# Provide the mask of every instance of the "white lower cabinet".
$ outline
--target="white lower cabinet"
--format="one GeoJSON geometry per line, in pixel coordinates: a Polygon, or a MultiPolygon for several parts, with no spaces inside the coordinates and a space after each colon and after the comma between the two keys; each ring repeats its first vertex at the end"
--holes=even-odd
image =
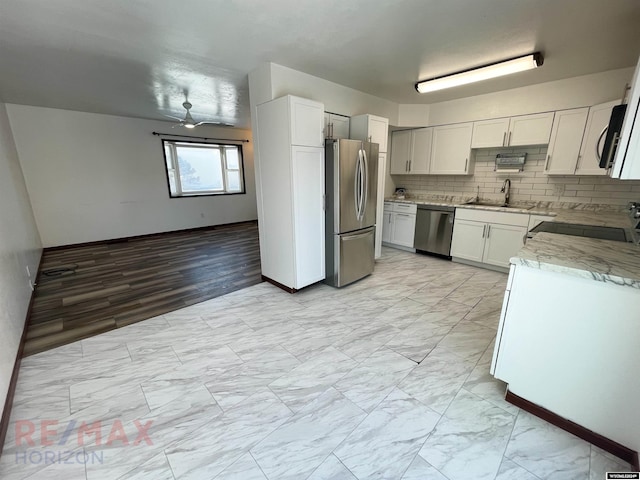
{"type": "Polygon", "coordinates": [[[451,255],[454,260],[459,261],[463,260],[471,262],[490,265],[504,269],[509,269],[509,261],[524,245],[529,223],[529,214],[499,212],[458,208],[455,217],[451,249],[451,255]]]}
{"type": "Polygon", "coordinates": [[[412,248],[414,241],[415,227],[416,215],[414,214],[394,213],[393,226],[391,237],[391,243],[412,248]]]}
{"type": "Polygon", "coordinates": [[[451,249],[451,256],[477,262],[482,262],[485,243],[484,235],[486,230],[486,224],[475,221],[460,220],[456,218],[454,222],[454,226],[451,249]]]}
{"type": "Polygon", "coordinates": [[[385,202],[384,207],[384,222],[382,234],[382,241],[391,246],[400,246],[406,248],[413,249],[414,241],[416,217],[417,206],[414,204],[390,202],[385,202]]]}
{"type": "Polygon", "coordinates": [[[514,264],[511,269],[503,303],[490,372],[497,378],[507,383],[509,391],[566,419],[635,451],[640,450],[640,416],[638,412],[638,399],[640,395],[640,384],[635,366],[640,365],[640,350],[637,346],[637,340],[640,336],[640,322],[634,312],[640,304],[640,290],[622,285],[514,264]]]}
{"type": "Polygon", "coordinates": [[[483,258],[483,262],[492,265],[509,268],[511,258],[524,246],[527,227],[497,224],[491,222],[487,227],[483,258]]]}

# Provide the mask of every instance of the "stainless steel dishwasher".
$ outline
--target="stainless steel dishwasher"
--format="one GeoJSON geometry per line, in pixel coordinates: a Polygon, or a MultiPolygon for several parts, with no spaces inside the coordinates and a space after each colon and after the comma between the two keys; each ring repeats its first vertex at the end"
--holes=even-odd
{"type": "Polygon", "coordinates": [[[445,256],[450,258],[450,253],[455,207],[427,205],[418,205],[417,210],[416,223],[414,239],[414,247],[417,251],[445,256]]]}

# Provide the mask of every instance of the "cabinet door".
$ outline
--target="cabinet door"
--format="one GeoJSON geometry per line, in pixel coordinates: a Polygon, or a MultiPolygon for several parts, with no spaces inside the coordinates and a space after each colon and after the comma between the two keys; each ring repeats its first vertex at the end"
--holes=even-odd
{"type": "Polygon", "coordinates": [[[411,130],[405,130],[401,131],[396,131],[392,133],[392,139],[390,165],[390,174],[404,174],[408,173],[408,168],[411,152],[411,142],[412,134],[411,130]]]}
{"type": "Polygon", "coordinates": [[[473,131],[471,148],[480,148],[503,147],[506,143],[506,137],[509,130],[509,118],[500,118],[498,119],[494,119],[476,122],[473,123],[473,131]]]}
{"type": "Polygon", "coordinates": [[[510,126],[506,144],[508,146],[537,145],[548,144],[552,127],[554,112],[545,113],[512,117],[510,120],[510,126]]]}
{"type": "Polygon", "coordinates": [[[397,213],[393,213],[393,226],[391,238],[391,243],[407,247],[413,248],[414,243],[415,223],[416,215],[397,213]]]}
{"type": "Polygon", "coordinates": [[[412,141],[411,156],[409,162],[409,173],[414,174],[429,174],[430,166],[433,128],[422,128],[420,129],[413,130],[412,141]]]}
{"type": "Polygon", "coordinates": [[[331,114],[330,117],[332,138],[337,139],[349,139],[349,117],[339,115],[331,114]]]}
{"type": "Polygon", "coordinates": [[[324,116],[324,125],[323,130],[324,138],[332,138],[331,135],[331,130],[330,126],[331,120],[331,114],[325,111],[324,116]]]}
{"type": "Polygon", "coordinates": [[[298,147],[292,147],[292,175],[294,222],[295,256],[295,283],[294,288],[298,289],[324,279],[325,275],[325,247],[324,176],[324,149],[320,148],[298,147]]]}
{"type": "Polygon", "coordinates": [[[441,126],[433,128],[431,164],[430,174],[467,174],[469,170],[469,160],[471,145],[471,141],[473,126],[472,122],[471,123],[458,124],[441,126]]]}
{"type": "Polygon", "coordinates": [[[485,236],[486,238],[483,257],[483,262],[492,265],[508,268],[510,264],[509,260],[524,246],[525,238],[527,231],[526,227],[495,224],[488,224],[485,236]]]}
{"type": "Polygon", "coordinates": [[[577,175],[606,175],[606,169],[599,167],[600,157],[602,153],[604,139],[611,115],[613,107],[621,103],[618,101],[613,101],[591,107],[589,111],[577,167],[575,173],[577,175]]]}
{"type": "Polygon", "coordinates": [[[369,116],[369,137],[371,142],[379,144],[379,152],[387,152],[388,134],[388,120],[381,117],[369,116]]]}
{"type": "Polygon", "coordinates": [[[588,108],[581,108],[556,112],[545,165],[545,173],[550,174],[573,175],[575,172],[583,136],[588,114],[588,108]]]}
{"type": "Polygon", "coordinates": [[[482,262],[483,258],[484,244],[484,234],[487,227],[486,223],[455,219],[452,239],[451,252],[451,256],[478,262],[482,262]]]}
{"type": "Polygon", "coordinates": [[[385,210],[383,214],[383,225],[381,225],[382,233],[382,241],[386,243],[390,243],[391,241],[393,225],[393,214],[391,211],[385,210]]]}
{"type": "Polygon", "coordinates": [[[324,147],[323,135],[324,113],[324,108],[323,104],[302,98],[290,96],[289,104],[291,121],[290,127],[291,131],[291,145],[319,147],[324,147]]]}

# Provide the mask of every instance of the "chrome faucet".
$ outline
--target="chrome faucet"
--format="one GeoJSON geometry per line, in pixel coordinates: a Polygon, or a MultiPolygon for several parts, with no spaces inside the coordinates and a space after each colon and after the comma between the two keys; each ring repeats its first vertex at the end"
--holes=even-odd
{"type": "Polygon", "coordinates": [[[509,205],[510,195],[511,181],[508,177],[504,182],[502,187],[501,189],[501,193],[505,193],[504,203],[507,207],[509,205]]]}

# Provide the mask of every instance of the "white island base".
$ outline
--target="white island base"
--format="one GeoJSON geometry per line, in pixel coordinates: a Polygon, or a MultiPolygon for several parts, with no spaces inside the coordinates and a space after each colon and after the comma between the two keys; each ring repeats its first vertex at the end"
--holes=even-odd
{"type": "Polygon", "coordinates": [[[633,286],[610,283],[597,277],[589,278],[522,265],[512,265],[503,304],[491,371],[495,377],[507,383],[509,392],[563,419],[583,427],[585,433],[593,432],[610,443],[594,440],[593,436],[572,432],[637,466],[640,441],[640,289],[633,286]]]}

